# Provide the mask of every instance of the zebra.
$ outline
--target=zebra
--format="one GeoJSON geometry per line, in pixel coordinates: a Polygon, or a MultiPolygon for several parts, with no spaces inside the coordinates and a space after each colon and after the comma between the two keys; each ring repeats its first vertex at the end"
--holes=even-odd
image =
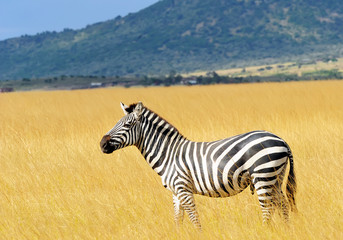
{"type": "Polygon", "coordinates": [[[296,182],[292,152],[286,142],[277,136],[267,131],[254,131],[212,142],[194,142],[187,139],[173,126],[157,114],[139,102],[128,106],[120,102],[124,115],[110,131],[105,134],[100,142],[100,146],[103,153],[109,154],[116,150],[129,146],[135,145],[152,168],[161,177],[163,186],[173,193],[174,219],[178,227],[182,222],[185,210],[190,220],[196,228],[201,229],[199,218],[194,199],[194,194],[217,198],[233,196],[241,192],[250,185],[252,195],[256,191],[262,211],[263,222],[269,222],[274,209],[280,209],[285,220],[289,220],[289,205],[292,211],[296,211],[295,197],[296,189],[296,182]],[[289,159],[290,164],[286,187],[286,198],[282,190],[282,185],[289,159]]]}

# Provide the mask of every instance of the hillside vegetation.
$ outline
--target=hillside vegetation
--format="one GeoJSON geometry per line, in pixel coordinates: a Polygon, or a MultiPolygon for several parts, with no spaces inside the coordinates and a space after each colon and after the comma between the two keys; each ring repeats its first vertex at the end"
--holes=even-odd
{"type": "Polygon", "coordinates": [[[0,94],[0,118],[2,122],[0,126],[0,239],[307,239],[343,239],[343,189],[340,185],[343,181],[342,169],[343,153],[343,104],[343,81],[272,83],[183,87],[122,88],[74,91],[28,92],[0,94]],[[234,197],[223,199],[217,199],[195,196],[204,232],[199,235],[186,217],[181,228],[177,232],[173,219],[172,194],[161,185],[161,180],[145,161],[138,150],[133,147],[117,151],[110,155],[104,155],[99,148],[99,140],[123,115],[119,105],[120,100],[127,104],[140,101],[169,121],[191,140],[210,141],[258,129],[265,129],[278,135],[288,142],[294,154],[298,186],[297,202],[299,213],[291,215],[290,225],[285,225],[280,216],[276,213],[270,226],[262,225],[261,212],[256,195],[251,195],[249,189],[234,197]]]}
{"type": "Polygon", "coordinates": [[[343,23],[343,2],[339,0],[287,0],[162,0],[151,6],[136,13],[91,25],[79,30],[66,29],[62,32],[46,32],[36,35],[10,39],[0,42],[0,80],[40,77],[50,77],[64,75],[87,75],[106,76],[144,74],[165,74],[173,70],[180,72],[191,72],[199,70],[210,71],[220,69],[282,62],[300,59],[314,59],[325,56],[342,57],[343,23]]]}
{"type": "Polygon", "coordinates": [[[256,66],[252,66],[240,68],[224,69],[208,72],[200,71],[184,74],[178,74],[172,70],[168,75],[150,76],[118,76],[112,77],[89,75],[91,76],[76,76],[72,75],[68,76],[64,75],[56,77],[36,78],[24,78],[20,80],[10,80],[0,81],[0,89],[10,89],[14,91],[45,90],[68,90],[111,87],[154,86],[189,85],[202,85],[225,84],[242,83],[265,82],[307,81],[310,80],[320,80],[343,79],[343,58],[328,58],[321,61],[310,61],[290,62],[256,66]]]}

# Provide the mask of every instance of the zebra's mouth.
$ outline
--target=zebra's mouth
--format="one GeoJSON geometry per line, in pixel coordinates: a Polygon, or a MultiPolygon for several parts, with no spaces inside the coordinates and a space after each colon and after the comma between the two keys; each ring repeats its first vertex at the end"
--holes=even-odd
{"type": "Polygon", "coordinates": [[[120,145],[118,144],[113,144],[112,142],[108,142],[106,143],[102,146],[101,147],[102,152],[106,154],[109,154],[120,148],[120,145]]]}
{"type": "Polygon", "coordinates": [[[102,148],[102,152],[106,154],[110,154],[116,149],[114,148],[102,148]]]}

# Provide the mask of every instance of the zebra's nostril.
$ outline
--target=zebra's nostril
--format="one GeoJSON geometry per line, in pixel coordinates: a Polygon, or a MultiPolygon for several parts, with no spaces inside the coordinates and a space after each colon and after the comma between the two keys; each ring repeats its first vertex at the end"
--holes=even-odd
{"type": "Polygon", "coordinates": [[[110,137],[109,135],[105,135],[101,140],[100,145],[101,150],[105,153],[107,151],[106,148],[108,148],[109,144],[108,146],[109,139],[110,141],[110,137]]]}

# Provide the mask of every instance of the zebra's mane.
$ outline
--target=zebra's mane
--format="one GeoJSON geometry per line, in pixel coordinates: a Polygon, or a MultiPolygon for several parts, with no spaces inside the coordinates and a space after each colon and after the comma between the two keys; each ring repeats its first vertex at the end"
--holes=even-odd
{"type": "MultiPolygon", "coordinates": [[[[177,128],[164,118],[162,117],[158,114],[145,106],[142,108],[146,111],[151,112],[151,113],[156,115],[161,119],[163,120],[170,125],[170,127],[174,129],[174,131],[177,131],[181,136],[185,138],[180,132],[177,128]]],[[[138,103],[134,103],[132,104],[131,104],[126,108],[125,109],[128,113],[132,113],[135,108],[137,104],[138,103]]]]}
{"type": "Polygon", "coordinates": [[[132,113],[135,108],[137,104],[138,103],[134,103],[132,104],[131,104],[126,108],[125,109],[128,113],[132,113]]]}

